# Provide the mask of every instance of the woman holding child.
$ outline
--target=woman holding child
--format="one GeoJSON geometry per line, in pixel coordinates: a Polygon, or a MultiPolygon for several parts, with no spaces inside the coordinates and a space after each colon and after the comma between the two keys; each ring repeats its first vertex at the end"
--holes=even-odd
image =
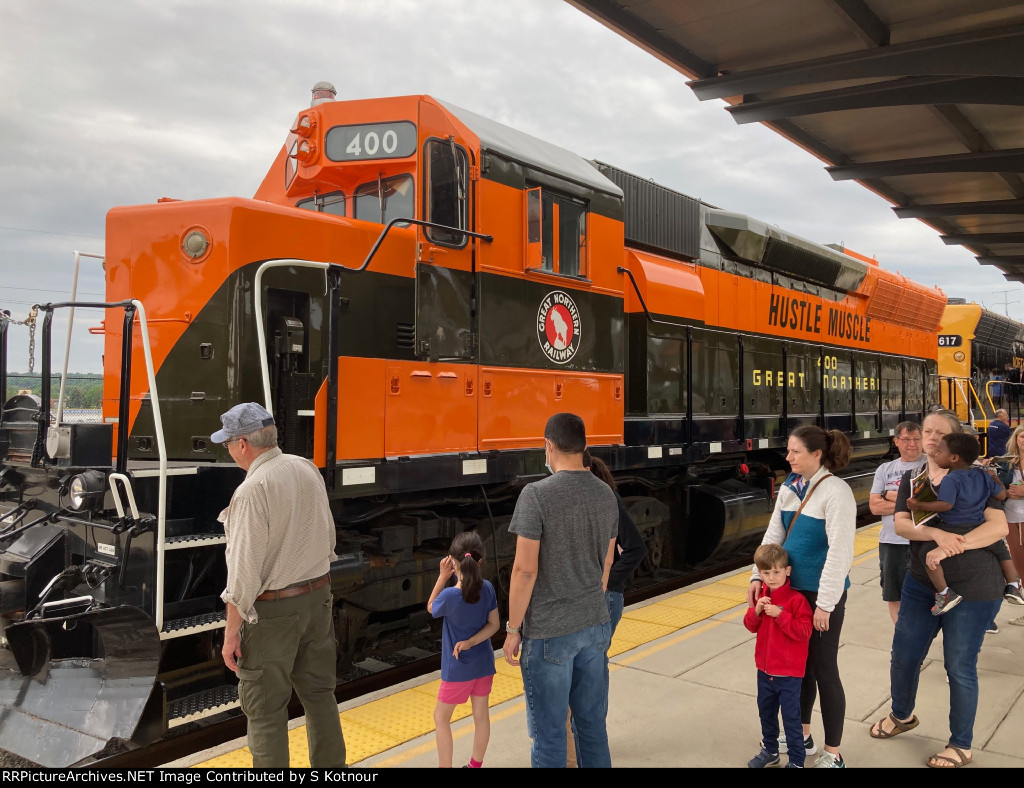
{"type": "MultiPolygon", "coordinates": [[[[1004,578],[995,554],[984,549],[1007,534],[1006,520],[1001,510],[985,508],[985,522],[963,536],[926,525],[915,527],[906,502],[910,495],[910,473],[902,480],[897,499],[894,522],[896,533],[910,540],[910,568],[904,581],[900,611],[893,638],[890,675],[892,706],[891,713],[870,728],[871,737],[885,739],[910,730],[920,724],[913,714],[922,662],[939,630],[943,631],[943,651],[950,692],[950,736],[948,746],[925,762],[932,768],[957,768],[970,763],[974,723],[978,701],[977,660],[987,627],[995,614],[1003,594],[1004,578]],[[964,599],[957,606],[941,615],[932,615],[935,594],[926,567],[941,562],[946,580],[964,599]]],[[[922,427],[923,444],[931,485],[937,489],[948,471],[934,460],[943,436],[964,431],[956,415],[946,410],[927,414],[922,427]]]]}
{"type": "MultiPolygon", "coordinates": [[[[850,445],[843,432],[806,425],[798,428],[789,436],[787,458],[792,470],[779,492],[774,511],[762,543],[783,544],[792,562],[791,586],[807,599],[813,612],[812,632],[800,700],[805,751],[810,754],[816,751],[810,732],[811,714],[816,696],[820,694],[825,740],[824,753],[815,761],[815,768],[846,768],[840,752],[846,705],[845,693],[838,670],[838,650],[849,583],[848,574],[852,563],[856,523],[856,501],[848,484],[833,473],[846,466],[850,455],[850,445]]],[[[754,607],[761,590],[761,580],[755,567],[748,593],[748,605],[754,607]]],[[[800,747],[802,742],[787,742],[788,747],[800,747]]]]}

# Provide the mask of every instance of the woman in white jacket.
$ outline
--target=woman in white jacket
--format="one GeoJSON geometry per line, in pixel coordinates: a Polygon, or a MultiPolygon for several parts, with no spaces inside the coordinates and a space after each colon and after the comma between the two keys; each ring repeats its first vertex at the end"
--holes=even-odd
{"type": "MultiPolygon", "coordinates": [[[[792,471],[780,490],[772,517],[761,543],[781,543],[790,555],[792,565],[791,586],[806,597],[813,611],[813,627],[801,698],[804,744],[809,754],[816,751],[810,733],[811,711],[819,694],[824,728],[824,751],[815,763],[815,768],[845,768],[840,752],[846,702],[838,667],[838,651],[852,561],[856,526],[856,501],[848,484],[833,474],[849,464],[850,444],[843,432],[806,425],[797,428],[789,437],[787,459],[792,471]]],[[[748,593],[748,605],[754,605],[762,584],[755,567],[748,593]]],[[[797,741],[787,746],[801,746],[797,741]]]]}

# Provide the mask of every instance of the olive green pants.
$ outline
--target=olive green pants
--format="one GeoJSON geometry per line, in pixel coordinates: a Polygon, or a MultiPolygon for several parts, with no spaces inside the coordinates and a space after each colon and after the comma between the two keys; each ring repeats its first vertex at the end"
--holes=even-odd
{"type": "Polygon", "coordinates": [[[281,768],[289,766],[288,728],[288,705],[293,687],[305,711],[307,739],[310,765],[316,768],[345,767],[346,751],[334,691],[336,683],[336,649],[332,613],[333,599],[329,585],[305,595],[274,601],[255,602],[258,623],[243,623],[241,629],[241,656],[238,673],[240,702],[248,723],[248,745],[252,753],[254,768],[281,768]]]}

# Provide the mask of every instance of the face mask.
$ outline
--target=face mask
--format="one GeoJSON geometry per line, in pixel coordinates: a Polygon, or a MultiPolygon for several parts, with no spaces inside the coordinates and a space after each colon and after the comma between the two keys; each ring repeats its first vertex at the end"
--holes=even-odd
{"type": "Polygon", "coordinates": [[[554,473],[550,465],[551,464],[545,463],[545,467],[549,473],[549,474],[553,475],[554,473]]]}

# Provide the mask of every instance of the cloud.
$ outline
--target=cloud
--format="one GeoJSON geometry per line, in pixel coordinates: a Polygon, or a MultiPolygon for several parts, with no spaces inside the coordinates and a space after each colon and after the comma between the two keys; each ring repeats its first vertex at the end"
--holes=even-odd
{"type": "MultiPolygon", "coordinates": [[[[322,78],[335,83],[341,99],[424,93],[455,103],[590,158],[600,159],[730,210],[746,213],[813,241],[842,243],[912,278],[999,309],[1015,292],[995,269],[978,266],[966,249],[943,246],[936,232],[917,221],[896,219],[885,201],[856,184],[832,182],[817,159],[760,125],[737,126],[717,101],[698,103],[680,74],[560,0],[408,0],[331,2],[255,0],[244,5],[180,0],[48,0],[45,13],[30,3],[0,3],[0,28],[7,33],[0,63],[5,79],[5,111],[0,118],[0,240],[4,250],[0,303],[22,318],[31,302],[66,299],[70,285],[72,250],[102,251],[105,213],[114,206],[152,202],[164,196],[188,199],[254,194],[297,112],[308,104],[311,85],[322,78]]],[[[71,369],[96,371],[102,347],[97,336],[77,337],[71,369]]],[[[12,328],[9,339],[12,369],[27,364],[27,334],[12,328]]],[[[80,290],[102,293],[102,271],[86,262],[80,290]]],[[[1024,318],[1024,303],[1007,304],[1011,317],[1024,318]]]]}

